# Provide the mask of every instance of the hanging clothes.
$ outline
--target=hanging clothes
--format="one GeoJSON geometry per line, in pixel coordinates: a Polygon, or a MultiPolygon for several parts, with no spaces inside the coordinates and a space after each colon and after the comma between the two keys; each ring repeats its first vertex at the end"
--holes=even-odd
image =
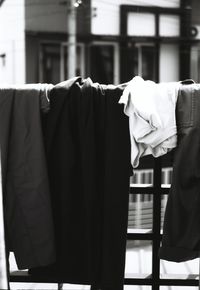
{"type": "Polygon", "coordinates": [[[44,117],[43,129],[49,174],[56,238],[57,260],[53,267],[42,267],[30,270],[31,274],[49,275],[56,274],[65,277],[65,281],[72,283],[95,285],[97,288],[114,290],[123,289],[127,227],[129,190],[130,164],[130,145],[128,125],[128,118],[124,115],[122,106],[119,106],[118,102],[123,90],[119,87],[95,84],[89,79],[74,78],[57,85],[51,90],[50,97],[51,110],[44,117]]]}
{"type": "Polygon", "coordinates": [[[200,256],[200,198],[199,189],[200,191],[200,164],[199,160],[200,148],[200,84],[191,84],[189,85],[183,85],[180,87],[176,111],[178,139],[178,145],[175,151],[175,155],[173,169],[172,183],[168,198],[164,221],[162,244],[159,255],[161,259],[177,262],[181,262],[193,259],[200,256]]]}
{"type": "Polygon", "coordinates": [[[128,83],[120,99],[119,103],[124,104],[124,112],[129,118],[129,125],[131,145],[131,163],[134,168],[138,167],[140,158],[150,154],[156,157],[164,155],[177,146],[177,134],[175,112],[176,104],[180,83],[176,82],[162,83],[158,84],[150,80],[144,81],[140,76],[136,76],[128,83]]]}
{"type": "Polygon", "coordinates": [[[48,112],[49,106],[46,96],[48,85],[35,84],[22,86],[4,87],[0,87],[0,144],[2,163],[3,199],[4,204],[6,231],[6,237],[8,250],[14,252],[17,264],[19,269],[25,269],[36,266],[46,265],[55,261],[54,234],[50,200],[48,179],[45,156],[41,123],[41,108],[48,112]]]}
{"type": "Polygon", "coordinates": [[[1,165],[1,154],[0,157],[0,289],[9,289],[8,280],[8,275],[7,277],[8,272],[7,270],[6,251],[5,239],[4,220],[3,201],[2,178],[1,165]]]}

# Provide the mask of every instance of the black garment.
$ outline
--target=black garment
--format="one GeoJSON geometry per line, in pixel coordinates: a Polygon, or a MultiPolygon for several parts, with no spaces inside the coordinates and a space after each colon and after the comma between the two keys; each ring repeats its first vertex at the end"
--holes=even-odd
{"type": "Polygon", "coordinates": [[[42,93],[36,84],[34,88],[30,88],[26,89],[26,87],[19,89],[10,88],[0,89],[0,145],[2,164],[2,174],[4,207],[6,230],[6,237],[8,238],[7,249],[14,252],[19,269],[26,269],[32,267],[47,265],[55,261],[54,233],[50,199],[48,178],[43,140],[42,127],[40,115],[41,100],[40,97],[42,93]]]}
{"type": "Polygon", "coordinates": [[[128,208],[130,161],[130,148],[128,119],[123,112],[123,107],[117,103],[123,90],[114,86],[102,86],[98,84],[93,84],[90,79],[82,80],[78,78],[61,83],[55,86],[50,95],[51,109],[44,123],[44,131],[49,173],[56,235],[57,251],[57,261],[54,267],[36,269],[29,272],[43,274],[56,273],[62,276],[70,283],[95,285],[102,289],[122,289],[124,273],[126,240],[128,208]]]}
{"type": "Polygon", "coordinates": [[[181,86],[179,93],[176,110],[176,114],[178,135],[178,145],[175,154],[172,182],[166,209],[164,222],[162,246],[160,250],[160,258],[171,261],[180,262],[190,260],[200,256],[200,84],[193,84],[191,85],[185,85],[181,86]]]}

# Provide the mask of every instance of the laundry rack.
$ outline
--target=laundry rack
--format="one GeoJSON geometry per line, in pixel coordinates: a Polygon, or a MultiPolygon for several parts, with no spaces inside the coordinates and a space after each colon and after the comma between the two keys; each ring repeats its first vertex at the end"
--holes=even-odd
{"type": "MultiPolygon", "coordinates": [[[[198,275],[190,275],[186,277],[185,275],[164,276],[160,277],[160,262],[158,256],[158,252],[162,236],[160,232],[161,222],[161,201],[162,195],[167,195],[169,192],[169,186],[162,185],[162,158],[164,157],[154,158],[152,156],[154,165],[153,166],[153,185],[131,185],[129,190],[130,195],[139,194],[149,194],[153,196],[153,216],[152,231],[145,232],[129,231],[127,235],[127,240],[141,240],[152,241],[152,271],[151,275],[139,275],[137,274],[130,277],[125,277],[124,281],[124,285],[147,285],[152,286],[152,290],[159,290],[161,286],[197,286],[200,290],[200,285],[198,275]]],[[[26,271],[17,271],[10,273],[10,282],[42,283],[58,283],[58,289],[62,289],[63,284],[69,282],[63,278],[56,277],[34,276],[29,275],[26,271]]],[[[91,290],[97,290],[96,286],[91,286],[91,290]]]]}

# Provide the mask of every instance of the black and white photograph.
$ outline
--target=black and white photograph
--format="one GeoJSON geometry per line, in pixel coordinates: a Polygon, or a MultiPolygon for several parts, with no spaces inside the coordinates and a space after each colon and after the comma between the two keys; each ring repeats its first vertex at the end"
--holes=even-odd
{"type": "Polygon", "coordinates": [[[200,0],[0,0],[0,290],[200,290],[200,0]]]}

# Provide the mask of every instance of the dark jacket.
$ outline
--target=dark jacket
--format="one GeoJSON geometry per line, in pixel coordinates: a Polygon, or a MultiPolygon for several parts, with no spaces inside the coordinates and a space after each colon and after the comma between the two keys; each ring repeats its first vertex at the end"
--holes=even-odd
{"type": "Polygon", "coordinates": [[[56,237],[57,261],[54,267],[32,270],[31,273],[49,273],[53,272],[63,276],[69,283],[90,284],[95,285],[103,289],[122,289],[124,273],[126,240],[128,208],[130,161],[130,148],[128,119],[123,112],[123,106],[119,105],[118,101],[122,93],[122,89],[112,86],[102,86],[98,84],[93,84],[90,79],[83,80],[79,77],[59,84],[52,89],[50,96],[51,109],[44,121],[44,131],[51,190],[56,237]]]}
{"type": "Polygon", "coordinates": [[[2,164],[4,207],[7,241],[8,250],[14,251],[18,267],[21,269],[43,265],[47,265],[55,261],[55,254],[53,225],[49,191],[49,187],[44,148],[41,123],[40,100],[40,91],[35,84],[35,88],[19,89],[10,88],[0,89],[0,144],[2,164]]]}
{"type": "Polygon", "coordinates": [[[160,258],[163,259],[176,262],[180,262],[190,260],[200,256],[200,159],[200,84],[193,84],[191,85],[184,85],[180,87],[176,110],[177,127],[178,135],[178,145],[175,153],[175,157],[173,167],[173,172],[172,183],[167,204],[165,215],[163,233],[162,246],[160,250],[160,258]]]}

